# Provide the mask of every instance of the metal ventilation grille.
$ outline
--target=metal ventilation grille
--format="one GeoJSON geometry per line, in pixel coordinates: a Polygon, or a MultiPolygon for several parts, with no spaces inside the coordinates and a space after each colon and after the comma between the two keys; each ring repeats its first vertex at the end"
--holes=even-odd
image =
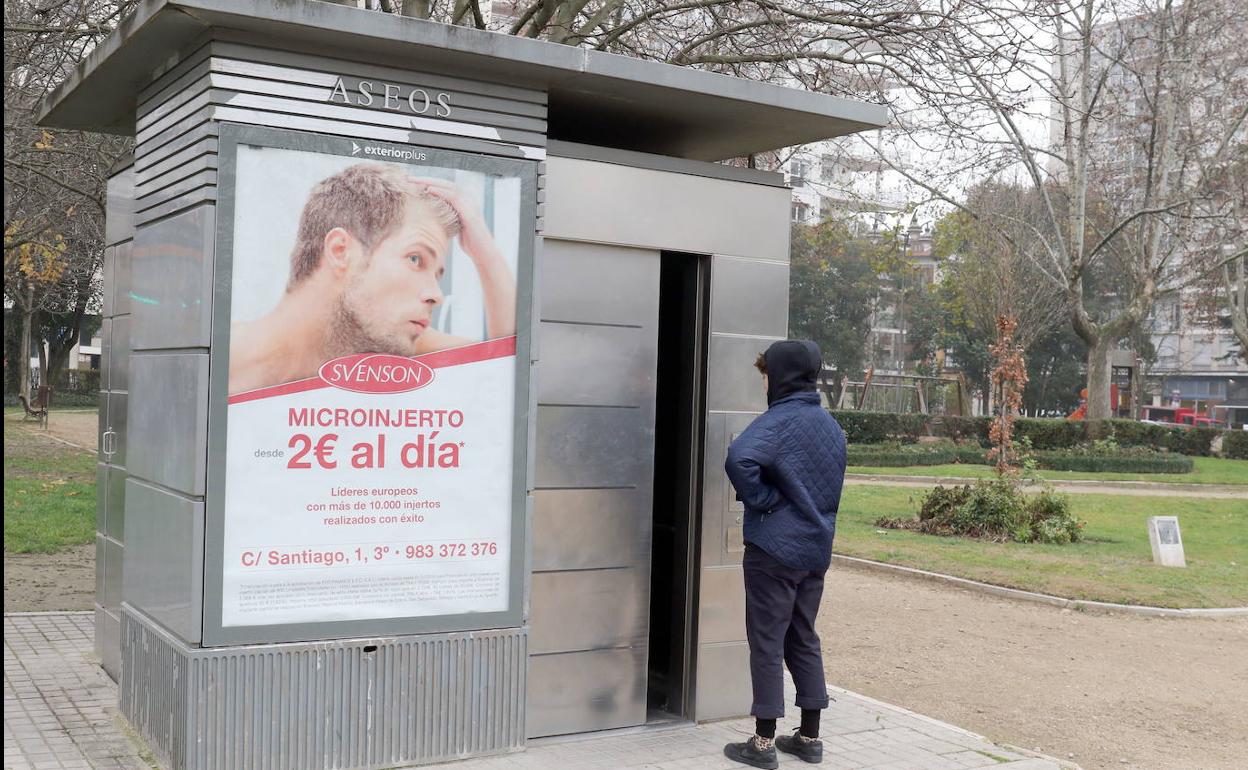
{"type": "Polygon", "coordinates": [[[426,763],[520,749],[524,743],[524,697],[527,648],[524,628],[379,639],[255,646],[227,649],[188,648],[126,607],[122,619],[121,710],[170,770],[301,770],[392,767],[399,764],[426,763]]]}

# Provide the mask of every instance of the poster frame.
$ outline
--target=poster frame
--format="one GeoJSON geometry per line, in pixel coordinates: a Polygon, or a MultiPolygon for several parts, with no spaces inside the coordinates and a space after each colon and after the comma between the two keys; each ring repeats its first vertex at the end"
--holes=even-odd
{"type": "Polygon", "coordinates": [[[538,161],[513,157],[516,148],[500,145],[498,155],[313,133],[304,131],[220,123],[218,138],[218,173],[208,406],[207,486],[205,499],[202,643],[205,647],[262,643],[295,642],[432,633],[443,633],[518,627],[523,624],[528,571],[530,447],[533,427],[531,409],[535,253],[537,248],[538,161]],[[247,145],[357,157],[361,146],[425,153],[421,161],[384,157],[383,162],[439,166],[515,176],[521,178],[520,233],[517,261],[515,387],[514,391],[510,554],[507,610],[490,612],[241,626],[223,626],[226,463],[228,416],[228,366],[230,350],[235,202],[238,146],[247,145]]]}

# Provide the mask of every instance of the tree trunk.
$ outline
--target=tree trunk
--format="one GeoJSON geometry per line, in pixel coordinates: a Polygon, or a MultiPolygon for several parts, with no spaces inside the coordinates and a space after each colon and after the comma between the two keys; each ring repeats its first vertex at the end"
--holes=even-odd
{"type": "Polygon", "coordinates": [[[19,369],[19,393],[25,396],[29,404],[32,398],[30,385],[30,368],[32,325],[33,312],[23,309],[21,313],[21,331],[19,369]]]}
{"type": "Polygon", "coordinates": [[[1136,420],[1140,419],[1140,409],[1143,398],[1143,377],[1142,366],[1143,362],[1137,350],[1133,352],[1133,356],[1130,394],[1131,402],[1131,419],[1136,420]]]}
{"type": "Polygon", "coordinates": [[[1089,345],[1087,363],[1087,403],[1086,420],[1107,420],[1114,415],[1110,403],[1111,357],[1114,344],[1109,335],[1102,335],[1095,345],[1089,345]]]}

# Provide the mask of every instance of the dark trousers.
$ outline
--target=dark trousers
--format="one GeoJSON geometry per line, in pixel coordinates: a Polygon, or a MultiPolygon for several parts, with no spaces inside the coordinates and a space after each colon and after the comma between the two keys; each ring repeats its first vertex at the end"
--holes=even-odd
{"type": "Polygon", "coordinates": [[[824,709],[830,703],[827,694],[820,642],[814,626],[824,586],[824,572],[789,568],[756,546],[747,543],[743,561],[746,599],[746,628],[749,645],[753,696],[751,715],[763,719],[781,718],[784,714],[783,665],[787,665],[797,689],[796,706],[805,709],[824,709]]]}

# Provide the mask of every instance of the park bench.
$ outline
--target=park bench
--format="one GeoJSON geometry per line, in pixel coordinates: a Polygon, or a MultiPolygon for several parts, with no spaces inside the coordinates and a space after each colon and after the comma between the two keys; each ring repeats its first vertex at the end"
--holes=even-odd
{"type": "Polygon", "coordinates": [[[25,411],[24,419],[34,418],[39,421],[41,426],[47,428],[48,410],[52,390],[46,386],[39,386],[36,390],[35,398],[33,403],[29,403],[25,396],[19,395],[19,399],[25,411]]]}

